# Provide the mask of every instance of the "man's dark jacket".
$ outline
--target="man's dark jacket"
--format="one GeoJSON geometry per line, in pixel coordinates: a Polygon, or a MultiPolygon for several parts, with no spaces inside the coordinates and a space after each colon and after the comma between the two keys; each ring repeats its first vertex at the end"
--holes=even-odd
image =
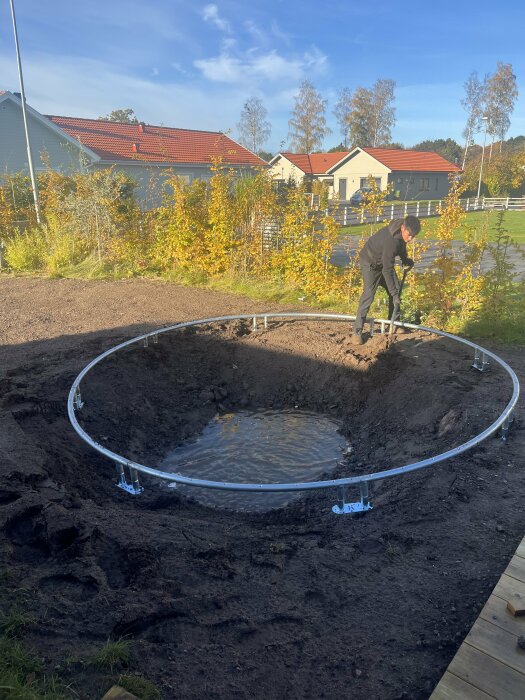
{"type": "Polygon", "coordinates": [[[395,257],[399,256],[403,264],[407,264],[408,259],[406,244],[402,238],[401,229],[404,219],[393,219],[389,225],[382,228],[369,238],[363,248],[360,254],[360,262],[361,266],[369,266],[376,270],[381,270],[390,295],[393,296],[397,295],[397,279],[394,271],[395,257]]]}

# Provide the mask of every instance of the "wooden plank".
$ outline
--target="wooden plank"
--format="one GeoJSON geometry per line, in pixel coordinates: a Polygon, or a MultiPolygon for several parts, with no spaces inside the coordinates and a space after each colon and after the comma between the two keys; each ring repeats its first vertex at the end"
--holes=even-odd
{"type": "Polygon", "coordinates": [[[520,557],[525,558],[525,537],[521,542],[516,551],[515,555],[520,557]]]}
{"type": "Polygon", "coordinates": [[[450,672],[446,671],[440,682],[428,700],[494,700],[495,696],[489,695],[468,683],[450,672]]]}
{"type": "Polygon", "coordinates": [[[506,569],[504,573],[507,575],[517,579],[518,580],[525,583],[525,559],[521,557],[517,556],[513,556],[506,569]]]}
{"type": "Polygon", "coordinates": [[[450,673],[460,677],[466,682],[471,684],[491,697],[501,700],[522,700],[525,696],[525,676],[503,663],[476,649],[469,644],[463,643],[447,669],[450,673]]]}
{"type": "Polygon", "coordinates": [[[493,595],[503,598],[506,601],[516,593],[520,594],[523,597],[525,597],[525,583],[507,575],[504,572],[493,591],[493,595]]]}
{"type": "Polygon", "coordinates": [[[518,636],[525,635],[525,617],[517,617],[511,614],[507,609],[507,605],[506,600],[492,594],[478,617],[498,626],[510,633],[518,636]]]}
{"type": "Polygon", "coordinates": [[[486,621],[478,618],[466,638],[465,642],[523,674],[525,683],[525,651],[519,649],[517,645],[517,636],[506,631],[500,627],[486,621]]]}

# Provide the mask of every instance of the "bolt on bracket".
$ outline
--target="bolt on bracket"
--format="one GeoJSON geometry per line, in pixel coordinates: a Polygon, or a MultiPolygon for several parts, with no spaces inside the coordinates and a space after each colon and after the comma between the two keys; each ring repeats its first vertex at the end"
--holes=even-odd
{"type": "Polygon", "coordinates": [[[515,414],[511,413],[504,422],[501,427],[501,440],[506,443],[508,436],[509,430],[514,421],[514,415],[515,414]]]}
{"type": "Polygon", "coordinates": [[[144,491],[144,489],[140,483],[137,470],[133,468],[128,464],[126,465],[129,472],[129,481],[127,480],[124,466],[120,463],[115,463],[118,476],[118,480],[117,487],[133,495],[138,495],[144,491]]]}
{"type": "Polygon", "coordinates": [[[479,349],[475,349],[473,365],[472,363],[471,367],[479,371],[483,372],[488,370],[490,366],[486,353],[480,353],[479,349]]]}
{"type": "Polygon", "coordinates": [[[84,406],[84,402],[82,400],[80,391],[78,387],[77,387],[75,391],[73,401],[73,405],[75,410],[80,410],[84,406]]]}
{"type": "Polygon", "coordinates": [[[346,488],[343,486],[338,488],[338,491],[340,503],[336,504],[332,507],[332,512],[337,515],[348,514],[352,514],[362,512],[366,512],[372,509],[373,507],[369,500],[368,493],[368,482],[363,482],[359,484],[360,492],[360,501],[354,502],[347,502],[345,499],[346,488]]]}

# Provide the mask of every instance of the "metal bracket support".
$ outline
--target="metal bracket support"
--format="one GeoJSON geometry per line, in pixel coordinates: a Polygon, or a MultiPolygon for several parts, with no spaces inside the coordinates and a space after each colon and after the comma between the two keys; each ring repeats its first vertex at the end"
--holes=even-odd
{"type": "Polygon", "coordinates": [[[75,410],[81,410],[84,405],[84,403],[81,398],[81,394],[79,388],[77,387],[75,391],[73,401],[73,405],[75,410]]]}
{"type": "Polygon", "coordinates": [[[472,363],[471,367],[481,372],[488,371],[490,364],[487,355],[484,353],[480,353],[479,349],[475,349],[473,365],[472,363]]]}
{"type": "Polygon", "coordinates": [[[140,483],[137,470],[128,465],[126,465],[128,469],[130,482],[126,479],[126,475],[124,467],[121,463],[115,463],[116,469],[117,469],[118,479],[117,487],[133,495],[138,495],[144,491],[144,489],[140,483]]]}
{"type": "Polygon", "coordinates": [[[368,491],[368,482],[362,482],[359,484],[360,492],[360,501],[354,502],[346,502],[345,495],[346,487],[342,486],[338,488],[338,492],[340,503],[336,504],[332,507],[332,512],[337,515],[348,514],[352,514],[362,512],[366,512],[372,509],[373,507],[369,500],[368,491]]]}
{"type": "Polygon", "coordinates": [[[514,415],[515,414],[511,413],[504,422],[501,427],[501,441],[506,442],[508,437],[508,433],[511,426],[514,421],[514,415]]]}

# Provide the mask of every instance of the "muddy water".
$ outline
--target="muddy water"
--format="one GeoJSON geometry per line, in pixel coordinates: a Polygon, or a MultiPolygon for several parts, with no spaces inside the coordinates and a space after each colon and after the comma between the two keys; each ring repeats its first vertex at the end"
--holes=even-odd
{"type": "MultiPolygon", "coordinates": [[[[165,470],[205,480],[249,483],[285,483],[316,480],[331,473],[349,445],[338,431],[339,424],[325,415],[299,410],[262,410],[254,412],[242,411],[215,417],[196,440],[178,447],[167,455],[161,467],[165,470]]],[[[182,493],[190,495],[205,505],[239,510],[262,511],[283,506],[301,496],[300,492],[253,493],[199,488],[173,484],[182,493]]]]}

